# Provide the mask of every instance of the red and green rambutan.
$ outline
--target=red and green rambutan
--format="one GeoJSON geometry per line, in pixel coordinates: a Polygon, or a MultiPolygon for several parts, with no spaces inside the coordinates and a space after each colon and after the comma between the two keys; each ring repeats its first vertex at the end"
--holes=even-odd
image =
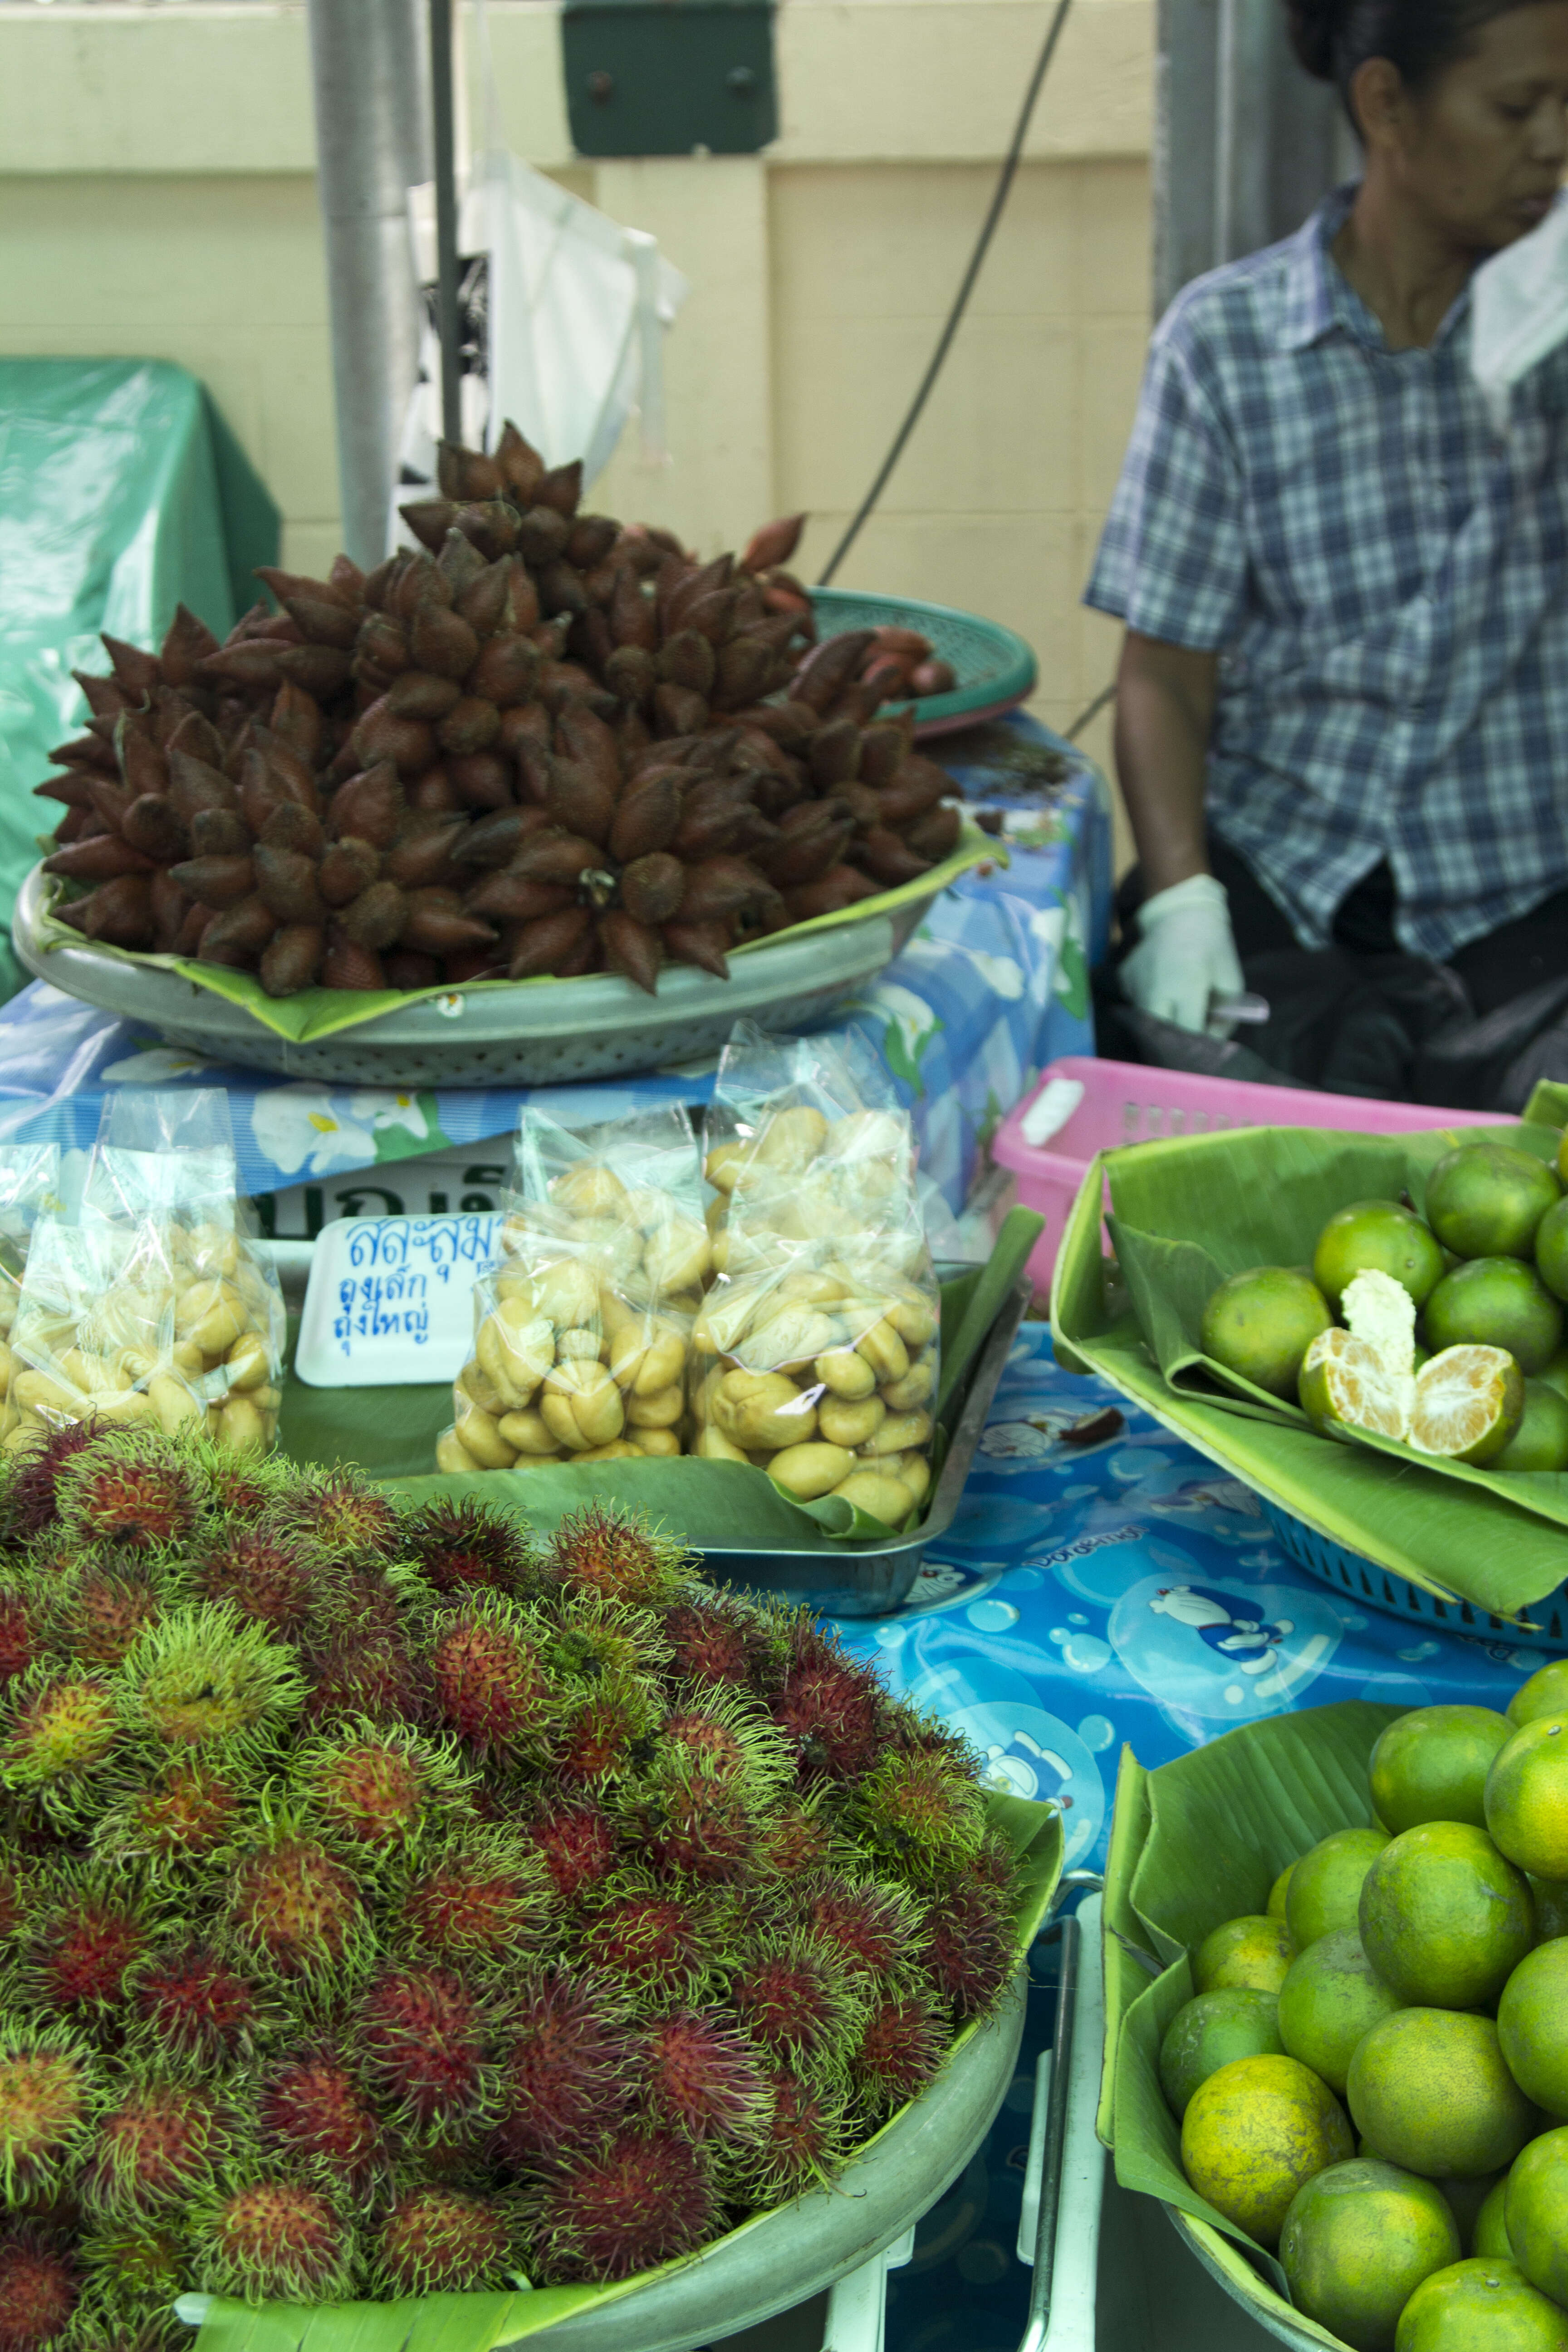
{"type": "Polygon", "coordinates": [[[996,2005],[1018,1968],[1012,1929],[1012,1904],[1005,1893],[974,1878],[952,1885],[929,1905],[925,1916],[927,1947],[923,1958],[924,1971],[931,1984],[960,2021],[984,2016],[996,2005]]]}
{"type": "Polygon", "coordinates": [[[18,1864],[8,1858],[0,1857],[0,1952],[16,1937],[26,1921],[32,1891],[18,1864]]]}
{"type": "Polygon", "coordinates": [[[854,1864],[857,1853],[830,1812],[814,1798],[805,1801],[787,1804],[766,1819],[760,1827],[758,1853],[761,1865],[782,1880],[792,1883],[800,1878],[854,1864]]]}
{"type": "Polygon", "coordinates": [[[657,1608],[677,1601],[693,1574],[690,1556],[681,1545],[651,1531],[643,1517],[633,1518],[596,1504],[561,1520],[543,1560],[545,1577],[635,1608],[657,1608]]]}
{"type": "Polygon", "coordinates": [[[744,1877],[753,1861],[757,1841],[756,1817],[742,1788],[700,1769],[679,1767],[661,1772],[634,1807],[637,1845],[656,1873],[714,1885],[744,1877]]]}
{"type": "Polygon", "coordinates": [[[293,1795],[323,1837],[374,1863],[390,1859],[443,1815],[466,1811],[470,1776],[463,1770],[453,1742],[428,1739],[406,1726],[387,1726],[366,1720],[306,1741],[296,1752],[290,1776],[293,1795]]]}
{"type": "Polygon", "coordinates": [[[307,1720],[316,1727],[363,1718],[382,1725],[403,1723],[426,1724],[435,1720],[434,1689],[427,1661],[416,1655],[401,1632],[374,1630],[367,1633],[349,1633],[327,1643],[310,1662],[310,1682],[306,1708],[307,1720]]]}
{"type": "Polygon", "coordinates": [[[626,1777],[651,1754],[650,1737],[659,1718],[660,1702],[656,1688],[641,1677],[613,1671],[590,1686],[585,1695],[568,1700],[568,1712],[550,1742],[549,1761],[553,1773],[566,1785],[591,1785],[626,1777]]]}
{"type": "Polygon", "coordinates": [[[528,1826],[528,1833],[541,1855],[557,1895],[569,1906],[579,1903],[604,1883],[616,1864],[617,1834],[607,1815],[595,1803],[553,1790],[547,1791],[528,1826]]]}
{"type": "Polygon", "coordinates": [[[82,2276],[78,2327],[83,2347],[103,2347],[116,2352],[173,2352],[184,2331],[170,2307],[189,2282],[190,2264],[179,2231],[166,2220],[107,2220],[89,2228],[78,2245],[82,2276]]]}
{"type": "Polygon", "coordinates": [[[154,1941],[145,1902],[129,1874],[70,1867],[44,1890],[30,1922],[26,1990],[41,2011],[92,2023],[109,2022],[117,2015],[133,1976],[151,1955],[154,1941]]]}
{"type": "Polygon", "coordinates": [[[578,1939],[586,1961],[636,1993],[658,1998],[691,1997],[699,1991],[721,1957],[722,1924],[710,1906],[657,1882],[622,1881],[619,1891],[600,1899],[584,1917],[578,1939]]]}
{"type": "Polygon", "coordinates": [[[737,1693],[713,1691],[677,1705],[665,1715],[658,1732],[659,1766],[694,1767],[743,1790],[752,1801],[773,1811],[783,1802],[795,1776],[795,1760],[788,1741],[755,1699],[737,1693]]]}
{"type": "Polygon", "coordinates": [[[511,2022],[500,2065],[501,2114],[493,2140],[502,2164],[518,2170],[566,2158],[573,2151],[599,2138],[621,2120],[632,2100],[637,2044],[629,2006],[619,1990],[589,1975],[553,1966],[528,1969],[514,1988],[511,2022]]]}
{"type": "Polygon", "coordinates": [[[310,1625],[323,1598],[322,1567],[301,1544],[264,1523],[259,1525],[226,1527],[212,1541],[195,1569],[196,1588],[208,1601],[230,1604],[240,1615],[284,1639],[298,1638],[310,1625]]]}
{"type": "Polygon", "coordinates": [[[810,1882],[802,1893],[801,1908],[805,1926],[837,1949],[851,1971],[882,1980],[907,1970],[922,1956],[925,1937],[919,1908],[906,1888],[882,1880],[851,1880],[836,1874],[810,1882]]]}
{"type": "Polygon", "coordinates": [[[929,2000],[918,1994],[879,1999],[868,2018],[850,2062],[851,2074],[858,2094],[873,2114],[891,2113],[917,2095],[941,2069],[948,2046],[948,2032],[929,2000]]]}
{"type": "Polygon", "coordinates": [[[642,2063],[642,2100],[647,2112],[660,2125],[674,2127],[697,2143],[710,2139],[732,2147],[750,2146],[764,2133],[772,2104],[765,2067],[756,2048],[721,2009],[682,2010],[656,2019],[647,2031],[642,2063]]]}
{"type": "Polygon", "coordinates": [[[331,2302],[353,2293],[354,2250],[353,2232],[331,2197],[322,2187],[258,2167],[230,2179],[193,2210],[193,2284],[203,2290],[251,2301],[331,2302]]]}
{"type": "Polygon", "coordinates": [[[154,1874],[174,1870],[182,1864],[198,1864],[234,1838],[244,1823],[255,1790],[244,1771],[210,1765],[199,1755],[173,1761],[162,1773],[142,1782],[100,1818],[93,1832],[93,1851],[109,1859],[144,1862],[154,1874]]]}
{"type": "Polygon", "coordinates": [[[737,1595],[695,1592],[676,1601],[663,1612],[662,1624],[670,1647],[674,1675],[700,1691],[714,1685],[758,1693],[772,1687],[779,1667],[781,1650],[773,1621],[737,1595]]]}
{"type": "Polygon", "coordinates": [[[785,2067],[768,2074],[769,2111],[758,2145],[725,2165],[725,2188],[745,2203],[767,2207],[831,2182],[844,2162],[849,2141],[842,2093],[813,2075],[809,2080],[785,2067]]]}
{"type": "Polygon", "coordinates": [[[973,1774],[962,1759],[934,1750],[888,1754],[866,1775],[855,1792],[855,1818],[863,1834],[880,1850],[887,1863],[915,1883],[935,1881],[973,1861],[979,1853],[985,1831],[984,1796],[973,1774]]]}
{"type": "Polygon", "coordinates": [[[444,2185],[429,2184],[409,2189],[395,2199],[380,2221],[369,2253],[374,2291],[389,2298],[505,2288],[521,2265],[521,2230],[516,2200],[501,2196],[480,2196],[444,2185]]]}
{"type": "Polygon", "coordinates": [[[433,1502],[412,1514],[404,1526],[405,1549],[434,1590],[445,1596],[488,1589],[519,1599],[530,1599],[540,1582],[531,1542],[516,1519],[483,1510],[471,1500],[433,1502]]]}
{"type": "Polygon", "coordinates": [[[72,1423],[47,1433],[21,1455],[10,1457],[11,1473],[0,1502],[7,1537],[24,1542],[55,1524],[57,1483],[68,1463],[101,1438],[103,1433],[91,1423],[72,1423]]]}
{"type": "Polygon", "coordinates": [[[302,1708],[306,1689],[294,1652],[230,1604],[206,1602],[173,1612],[142,1634],[126,1658],[118,1682],[126,1718],[151,1742],[162,1748],[205,1748],[237,1759],[263,1750],[281,1738],[302,1708]]]}
{"type": "Polygon", "coordinates": [[[68,1821],[91,1801],[86,1783],[110,1756],[121,1736],[114,1693],[103,1677],[58,1669],[41,1662],[8,1686],[0,1737],[0,1786],[20,1797],[37,1797],[50,1814],[68,1821]]]}
{"type": "Polygon", "coordinates": [[[146,1549],[177,1545],[191,1535],[198,1521],[197,1489],[190,1464],[169,1441],[145,1431],[100,1433],[92,1444],[60,1467],[55,1484],[55,1514],[77,1544],[104,1543],[124,1549],[146,1549]]]}
{"type": "Polygon", "coordinates": [[[79,1664],[110,1670],[121,1664],[140,1634],[162,1618],[167,1602],[160,1580],[142,1568],[112,1559],[88,1562],[58,1600],[52,1629],[56,1642],[79,1664]]]}
{"type": "Polygon", "coordinates": [[[341,1982],[353,1976],[369,1956],[369,1927],[362,1893],[353,1873],[319,1842],[284,1826],[253,1847],[234,1870],[229,1891],[228,1930],[237,1949],[284,1979],[341,1982]]]}
{"type": "Polygon", "coordinates": [[[385,1971],[373,1985],[355,2012],[353,2042],[378,2093],[415,2131],[422,2133],[494,2121],[502,2096],[496,2063],[497,2021],[474,1988],[453,1971],[434,1967],[385,1971]]]}
{"type": "Polygon", "coordinates": [[[841,2062],[857,2039],[866,2009],[863,1994],[838,1950],[821,1937],[798,1933],[780,1939],[774,1949],[758,1948],[728,1971],[728,1998],[746,2032],[779,2062],[807,2059],[817,2064],[841,2062]]]}
{"type": "Polygon", "coordinates": [[[550,1927],[549,1878],[540,1851],[527,1836],[510,1828],[475,1828],[422,1853],[392,1907],[396,1925],[422,1954],[456,1965],[511,1963],[550,1927]]]}
{"type": "Polygon", "coordinates": [[[274,1507],[279,1526],[304,1534],[314,1549],[331,1561],[369,1567],[405,1558],[408,1549],[403,1519],[395,1505],[356,1472],[341,1467],[323,1472],[300,1471],[274,1507]]]}
{"type": "Polygon", "coordinates": [[[576,2157],[559,2177],[544,2181],[530,2202],[529,2220],[536,2277],[548,2283],[620,2280],[695,2250],[718,2232],[723,2210],[704,2152],[679,2133],[630,2126],[597,2147],[576,2157]]]}
{"type": "Polygon", "coordinates": [[[143,1968],[134,1986],[132,2003],[138,2039],[172,2057],[192,2057],[216,2067],[247,2048],[269,2013],[258,1987],[221,1956],[197,1944],[157,1951],[143,1968]]]}
{"type": "Polygon", "coordinates": [[[0,1576],[0,1693],[31,1666],[41,1654],[40,1621],[44,1613],[42,1599],[29,1579],[9,1573],[0,1576]]]}
{"type": "Polygon", "coordinates": [[[154,2074],[132,2084],[96,2121],[91,2156],[81,2177],[80,2192],[87,2210],[101,2217],[126,2220],[166,2212],[210,2187],[216,2168],[226,2153],[232,2136],[230,2122],[210,2090],[197,2078],[154,2074]]]}
{"type": "Polygon", "coordinates": [[[363,2182],[382,2158],[384,2144],[383,2126],[359,2077],[342,2054],[327,2044],[292,2049],[278,2059],[262,2080],[255,2102],[256,2125],[264,2144],[295,2164],[322,2163],[331,2177],[353,2183],[363,2182]]]}
{"type": "Polygon", "coordinates": [[[66,2234],[27,2223],[0,2226],[0,2352],[48,2352],[48,2347],[63,2346],[80,2296],[80,2266],[66,2234]]]}
{"type": "Polygon", "coordinates": [[[773,1718],[793,1747],[803,1783],[822,1776],[837,1781],[856,1780],[874,1764],[881,1751],[881,1694],[873,1678],[838,1655],[819,1658],[813,1654],[804,1664],[791,1664],[773,1705],[773,1718]]]}
{"type": "Polygon", "coordinates": [[[520,1607],[499,1594],[477,1593],[438,1622],[430,1645],[429,1661],[440,1720],[480,1758],[507,1765],[542,1749],[559,1717],[562,1703],[540,1660],[531,1618],[520,1607]]]}
{"type": "Polygon", "coordinates": [[[53,2190],[68,2179],[85,2145],[102,2092],[98,2064],[76,2033],[61,2026],[37,2023],[14,2016],[0,2021],[0,2191],[11,2206],[53,2190]]]}

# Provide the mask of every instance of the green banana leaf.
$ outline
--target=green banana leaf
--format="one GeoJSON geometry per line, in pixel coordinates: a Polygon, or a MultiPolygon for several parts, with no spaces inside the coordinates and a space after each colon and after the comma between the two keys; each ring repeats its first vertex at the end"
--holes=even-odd
{"type": "MultiPolygon", "coordinates": [[[[1188,2218],[1202,2243],[1248,2296],[1278,2315],[1285,2281],[1273,2259],[1191,2188],[1180,2166],[1180,2129],[1159,2086],[1158,2054],[1164,2032],[1194,1990],[1188,1954],[1211,1929],[1228,1918],[1264,1910],[1272,1883],[1283,1868],[1332,1831],[1373,1822],[1367,1766],[1377,1737],[1404,1709],[1348,1701],[1238,1727],[1204,1748],[1145,1774],[1125,1751],[1106,1876],[1105,1921],[1119,1923],[1124,1955],[1145,1955],[1107,1983],[1105,2072],[1101,2095],[1121,2186],[1158,2198],[1188,2218]],[[1131,1827],[1120,1819],[1124,1801],[1131,1804],[1131,1827]]],[[[1303,2335],[1331,2346],[1338,2342],[1293,2312],[1291,2317],[1303,2335]]]]}
{"type": "MultiPolygon", "coordinates": [[[[684,2267],[698,2256],[689,2256],[614,2285],[557,2287],[511,2293],[435,2295],[401,2301],[310,2306],[276,2303],[251,2305],[218,2296],[211,2300],[192,2352],[498,2352],[580,2311],[596,2308],[684,2267]]],[[[1051,1913],[1063,1867],[1064,1834],[1061,1812],[1054,1804],[1028,1801],[1000,1791],[986,1792],[987,1826],[1005,1839],[1017,1857],[1019,1901],[1014,1948],[1022,1958],[1051,1913]]],[[[754,2216],[720,2243],[756,2229],[763,2216],[754,2216]]],[[[954,2039],[953,2051],[961,2050],[979,2026],[971,2024],[954,2039]]],[[[865,2146],[874,2146],[900,2118],[895,2115],[865,2146]]]]}
{"type": "Polygon", "coordinates": [[[1568,1128],[1568,1085],[1543,1080],[1538,1082],[1526,1107],[1523,1117],[1527,1124],[1568,1128]]]}
{"type": "Polygon", "coordinates": [[[1218,1465],[1343,1549],[1364,1557],[1424,1591],[1515,1621],[1563,1582],[1568,1565],[1568,1475],[1501,1473],[1420,1456],[1405,1446],[1357,1432],[1346,1443],[1317,1434],[1298,1410],[1241,1381],[1203,1355],[1198,1334],[1204,1300],[1225,1276],[1261,1264],[1304,1264],[1328,1215],[1350,1201],[1369,1197],[1424,1199],[1427,1171],[1459,1140],[1500,1139],[1553,1160],[1561,1139],[1555,1129],[1526,1124],[1507,1129],[1456,1129],[1388,1139],[1289,1129],[1246,1129],[1156,1141],[1102,1155],[1087,1175],[1058,1252],[1051,1312],[1058,1358],[1068,1370],[1097,1371],[1218,1465]],[[1102,1185],[1109,1181],[1117,1264],[1109,1270],[1100,1242],[1102,1185]]]}
{"type": "MultiPolygon", "coordinates": [[[[646,1510],[700,1549],[836,1551],[847,1541],[890,1543],[897,1531],[839,1496],[797,1504],[753,1465],[681,1458],[582,1465],[548,1463],[536,1469],[458,1476],[431,1471],[437,1436],[452,1422],[451,1387],[447,1383],[378,1389],[323,1389],[307,1386],[289,1372],[284,1389],[279,1442],[291,1459],[322,1467],[353,1462],[414,1501],[465,1497],[517,1509],[545,1529],[594,1499],[646,1510]]],[[[934,1484],[970,1370],[997,1316],[1015,1288],[1045,1222],[1034,1212],[1016,1208],[1004,1222],[988,1264],[941,1286],[942,1371],[932,1461],[934,1484]]]]}
{"type": "MultiPolygon", "coordinates": [[[[268,1029],[293,1042],[310,1042],[346,1030],[426,998],[449,993],[447,984],[411,991],[355,991],[310,988],[283,999],[269,998],[254,974],[172,955],[110,948],[101,940],[94,943],[100,953],[114,956],[131,966],[150,966],[179,974],[195,984],[246,1010],[268,1029]]],[[[966,825],[956,851],[914,881],[879,893],[847,908],[808,919],[731,950],[739,957],[778,940],[892,912],[908,904],[933,898],[964,872],[980,864],[1007,865],[1006,849],[994,838],[966,825]]],[[[59,887],[51,892],[39,925],[44,947],[82,944],[82,933],[58,920],[57,908],[68,893],[59,887]]],[[[528,980],[468,982],[462,993],[551,988],[565,984],[552,975],[528,980]]]]}

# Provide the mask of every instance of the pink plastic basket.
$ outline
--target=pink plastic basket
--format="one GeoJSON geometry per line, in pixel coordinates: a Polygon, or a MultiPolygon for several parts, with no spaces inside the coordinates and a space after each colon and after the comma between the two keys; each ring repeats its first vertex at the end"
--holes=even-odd
{"type": "Polygon", "coordinates": [[[1516,1123],[1500,1114],[1450,1110],[1208,1077],[1087,1057],[1067,1057],[1048,1066],[1037,1087],[1006,1117],[992,1141],[993,1159],[1015,1175],[1020,1204],[1046,1215],[1047,1224],[1028,1263],[1037,1294],[1047,1294],[1065,1223],[1093,1156],[1102,1150],[1159,1138],[1253,1126],[1289,1126],[1390,1135],[1448,1127],[1516,1123]],[[1031,1147],[1022,1137],[1023,1120],[1032,1102],[1053,1078],[1076,1079],[1086,1087],[1081,1104],[1047,1148],[1031,1147]]]}

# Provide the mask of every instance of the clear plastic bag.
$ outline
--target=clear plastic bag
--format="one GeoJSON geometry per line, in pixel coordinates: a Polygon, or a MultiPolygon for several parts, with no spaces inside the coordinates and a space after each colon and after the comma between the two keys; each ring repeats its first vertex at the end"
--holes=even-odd
{"type": "Polygon", "coordinates": [[[939,1365],[940,1297],[921,1223],[912,1126],[872,1051],[852,1032],[847,1045],[818,1039],[774,1039],[742,1023],[723,1058],[707,1124],[706,1175],[719,1197],[709,1211],[719,1275],[693,1325],[695,1451],[707,1458],[750,1460],[802,1502],[837,1493],[889,1526],[901,1526],[921,1505],[929,1488],[939,1365]]]}
{"type": "Polygon", "coordinates": [[[524,1113],[501,1237],[502,1261],[475,1285],[475,1351],[454,1385],[454,1424],[437,1443],[437,1467],[450,1471],[530,1466],[541,1461],[669,1457],[686,1450],[691,1326],[711,1260],[696,1139],[684,1109],[670,1109],[575,1129],[532,1110],[524,1113]]]}
{"type": "Polygon", "coordinates": [[[26,1444],[28,1432],[90,1418],[149,1423],[172,1434],[203,1429],[226,1450],[247,1454],[266,1452],[275,1444],[286,1321],[277,1277],[241,1213],[226,1096],[215,1089],[171,1095],[124,1090],[107,1101],[76,1224],[48,1217],[35,1231],[10,1341],[21,1366],[11,1386],[19,1422],[5,1444],[26,1444]]]}
{"type": "Polygon", "coordinates": [[[26,1369],[14,1354],[11,1343],[34,1233],[40,1220],[60,1214],[60,1152],[55,1144],[0,1146],[0,1443],[20,1424],[20,1412],[11,1394],[16,1372],[26,1369]]]}

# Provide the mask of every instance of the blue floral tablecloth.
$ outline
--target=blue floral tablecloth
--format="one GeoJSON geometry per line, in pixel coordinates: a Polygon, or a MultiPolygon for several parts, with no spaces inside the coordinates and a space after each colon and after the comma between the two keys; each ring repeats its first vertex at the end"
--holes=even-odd
{"type": "MultiPolygon", "coordinates": [[[[971,799],[1003,808],[1010,865],[973,871],[943,895],[882,979],[843,1014],[875,1039],[918,1126],[923,1166],[955,1212],[962,1204],[985,1139],[1048,1060],[1093,1051],[1087,973],[1104,940],[1110,899],[1110,814],[1105,779],[1068,745],[1026,718],[989,731],[1004,755],[1047,748],[1059,754],[1067,773],[1047,789],[1016,778],[1004,758],[949,761],[971,799]]],[[[658,1100],[705,1101],[712,1073],[675,1072],[564,1087],[424,1092],[338,1088],[215,1066],[162,1044],[132,1018],[116,1019],[37,982],[0,1009],[0,1134],[89,1148],[106,1089],[127,1084],[224,1086],[229,1094],[243,1186],[255,1196],[510,1135],[525,1100],[547,1101],[557,1117],[608,1118],[658,1100]]]]}
{"type": "Polygon", "coordinates": [[[1274,1538],[1255,1496],[1096,1381],[1064,1373],[1055,1363],[1046,1326],[1026,1324],[1009,1360],[956,1522],[928,1559],[909,1604],[895,1617],[840,1623],[848,1648],[876,1663],[890,1687],[952,1721],[986,1756],[994,1785],[1065,1806],[1068,1867],[1102,1867],[1120,1748],[1129,1742],[1144,1766],[1155,1767],[1245,1721],[1351,1697],[1415,1706],[1442,1700],[1501,1706],[1546,1653],[1458,1634],[1357,1606],[1289,1561],[1274,1538]],[[1090,1449],[1062,1444],[1062,1431],[1107,1402],[1121,1408],[1125,1427],[1090,1449]]]}

